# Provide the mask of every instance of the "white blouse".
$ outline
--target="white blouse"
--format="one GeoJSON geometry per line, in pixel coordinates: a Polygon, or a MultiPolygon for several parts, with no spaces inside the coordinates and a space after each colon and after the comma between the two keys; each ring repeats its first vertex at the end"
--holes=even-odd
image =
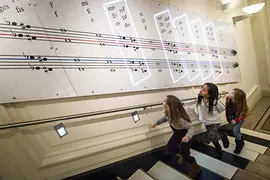
{"type": "Polygon", "coordinates": [[[200,121],[204,124],[207,125],[215,124],[219,124],[220,122],[220,114],[225,110],[225,106],[219,101],[217,102],[216,106],[213,107],[213,115],[209,114],[209,108],[208,101],[206,105],[203,101],[202,101],[201,105],[198,108],[198,112],[200,121]]]}

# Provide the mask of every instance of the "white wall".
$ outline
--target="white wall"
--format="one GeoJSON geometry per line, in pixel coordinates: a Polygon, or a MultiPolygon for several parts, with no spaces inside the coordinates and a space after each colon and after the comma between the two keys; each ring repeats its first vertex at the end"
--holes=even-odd
{"type": "MultiPolygon", "coordinates": [[[[253,37],[257,61],[259,73],[260,84],[262,91],[263,95],[265,95],[270,96],[270,46],[269,42],[270,34],[269,27],[270,29],[269,23],[270,23],[269,19],[270,11],[270,3],[269,1],[265,1],[266,3],[265,7],[259,12],[257,13],[250,19],[251,23],[253,37]]],[[[262,2],[259,0],[250,0],[248,1],[249,5],[262,2]]]]}
{"type": "MultiPolygon", "coordinates": [[[[154,112],[142,112],[141,119],[138,123],[134,124],[130,117],[130,111],[124,114],[118,113],[111,116],[103,116],[92,118],[84,118],[75,120],[65,124],[69,133],[66,137],[59,139],[52,127],[58,123],[53,123],[25,128],[0,131],[0,178],[8,180],[33,179],[58,179],[70,176],[102,166],[155,148],[164,145],[168,139],[170,134],[170,128],[166,124],[154,131],[149,129],[149,125],[162,115],[161,109],[153,109],[154,112]]],[[[109,109],[163,101],[167,94],[171,94],[176,95],[181,98],[188,98],[196,96],[199,87],[189,88],[174,89],[163,91],[153,91],[86,97],[72,98],[68,99],[41,101],[10,104],[5,104],[0,106],[0,119],[1,123],[9,123],[33,120],[43,118],[109,109]]],[[[259,74],[257,70],[257,63],[253,41],[250,20],[246,20],[236,24],[236,38],[238,49],[242,78],[242,82],[237,84],[225,85],[220,86],[220,90],[228,91],[234,87],[239,87],[243,89],[248,93],[250,106],[252,106],[261,98],[260,89],[259,74]]],[[[163,1],[172,5],[202,13],[214,18],[231,20],[231,16],[240,13],[240,8],[223,14],[218,9],[218,4],[215,10],[215,0],[173,0],[169,1],[163,1]]],[[[196,126],[198,132],[201,128],[201,124],[196,126]]]]}

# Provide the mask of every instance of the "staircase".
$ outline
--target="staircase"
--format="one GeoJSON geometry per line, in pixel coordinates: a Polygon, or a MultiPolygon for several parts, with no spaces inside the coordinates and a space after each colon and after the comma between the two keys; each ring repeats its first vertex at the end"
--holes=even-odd
{"type": "MultiPolygon", "coordinates": [[[[224,179],[241,180],[245,179],[252,180],[265,180],[270,179],[270,156],[266,152],[270,144],[270,135],[268,135],[245,129],[243,129],[245,141],[245,145],[241,153],[237,155],[233,153],[235,146],[234,138],[229,135],[230,147],[226,149],[223,148],[222,154],[220,157],[216,155],[213,145],[205,143],[195,140],[192,145],[191,153],[196,159],[198,163],[201,167],[203,171],[194,179],[202,179],[215,180],[224,179]]],[[[149,170],[145,171],[139,169],[128,179],[133,180],[148,180],[152,179],[159,180],[188,180],[193,178],[188,177],[187,174],[189,166],[186,162],[179,164],[177,156],[170,159],[160,158],[149,170]]],[[[205,132],[204,132],[196,136],[205,136],[205,132]]]]}
{"type": "MultiPolygon", "coordinates": [[[[224,125],[223,128],[228,130],[230,146],[226,150],[224,147],[221,156],[218,155],[215,150],[212,143],[209,142],[207,133],[203,131],[201,122],[198,119],[198,115],[194,112],[194,108],[187,108],[187,112],[191,118],[195,131],[197,135],[193,137],[193,141],[191,147],[191,155],[194,156],[197,162],[201,167],[202,171],[193,179],[200,180],[269,180],[270,178],[270,135],[252,130],[243,128],[241,130],[245,141],[245,145],[241,153],[237,155],[233,153],[235,146],[234,138],[230,130],[229,125],[224,125]]],[[[187,175],[191,168],[187,162],[183,161],[180,163],[178,162],[179,156],[167,157],[164,153],[164,147],[162,147],[149,152],[138,155],[109,166],[99,171],[87,175],[82,178],[71,178],[76,180],[80,179],[111,180],[109,179],[127,180],[187,180],[192,179],[187,175]]]]}

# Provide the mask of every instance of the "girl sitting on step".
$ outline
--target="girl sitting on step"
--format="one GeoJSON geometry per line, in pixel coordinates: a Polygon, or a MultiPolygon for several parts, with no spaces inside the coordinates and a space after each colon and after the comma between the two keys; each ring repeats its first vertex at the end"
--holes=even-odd
{"type": "Polygon", "coordinates": [[[221,151],[222,151],[221,147],[218,141],[221,137],[223,144],[224,148],[228,148],[229,146],[229,141],[226,133],[225,132],[221,132],[219,131],[220,121],[220,114],[225,110],[225,106],[219,101],[219,95],[218,88],[215,84],[211,83],[205,83],[202,87],[199,93],[197,101],[197,105],[199,112],[199,118],[206,127],[206,129],[208,133],[209,140],[213,143],[218,153],[218,155],[221,155],[221,151]]]}
{"type": "Polygon", "coordinates": [[[236,88],[229,93],[226,99],[226,115],[227,121],[231,124],[233,124],[233,133],[235,137],[236,147],[234,151],[234,153],[239,154],[241,151],[244,145],[244,140],[240,130],[244,122],[248,112],[249,111],[246,99],[246,95],[244,91],[240,89],[236,88]]]}
{"type": "Polygon", "coordinates": [[[192,168],[188,175],[193,178],[198,174],[201,170],[200,166],[197,163],[194,157],[190,156],[190,141],[194,133],[194,131],[190,118],[186,112],[181,101],[176,97],[172,95],[168,95],[167,98],[163,103],[165,110],[164,112],[165,116],[159,120],[155,122],[152,126],[154,128],[158,125],[168,121],[173,131],[174,132],[169,141],[167,145],[167,148],[165,153],[168,155],[176,155],[178,152],[178,145],[181,145],[181,154],[183,158],[184,159],[189,163],[191,164],[192,168]]]}

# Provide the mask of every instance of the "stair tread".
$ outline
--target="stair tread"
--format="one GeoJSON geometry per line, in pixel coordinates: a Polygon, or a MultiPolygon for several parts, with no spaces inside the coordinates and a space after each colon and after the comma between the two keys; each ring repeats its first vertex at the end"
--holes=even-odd
{"type": "MultiPolygon", "coordinates": [[[[230,144],[228,148],[223,148],[223,151],[233,154],[237,156],[242,157],[249,160],[253,161],[257,160],[256,159],[259,155],[259,153],[257,152],[255,152],[245,148],[245,147],[243,148],[240,154],[234,154],[234,151],[236,147],[236,145],[231,143],[231,142],[230,140],[230,144]]],[[[212,141],[209,145],[213,147],[215,146],[212,143],[212,141]]],[[[222,144],[222,142],[220,139],[219,143],[222,144]]]]}
{"type": "MultiPolygon", "coordinates": [[[[264,146],[254,143],[247,141],[245,141],[245,145],[244,148],[252,151],[257,152],[261,154],[264,154],[267,149],[267,148],[268,147],[264,146]]],[[[230,142],[230,144],[235,144],[235,140],[234,137],[232,137],[228,136],[228,138],[230,142]]]]}
{"type": "MultiPolygon", "coordinates": [[[[191,166],[188,162],[184,160],[181,164],[179,164],[178,159],[179,157],[177,156],[173,156],[175,157],[168,158],[168,157],[162,160],[162,162],[163,162],[171,167],[172,167],[176,170],[186,175],[187,175],[189,171],[190,171],[192,167],[191,166]]],[[[197,175],[195,179],[198,180],[207,180],[211,179],[220,180],[224,180],[224,177],[223,177],[212,171],[202,166],[201,167],[201,172],[197,175]]]]}
{"type": "Polygon", "coordinates": [[[199,151],[199,152],[216,159],[223,162],[224,163],[231,165],[238,168],[245,169],[246,166],[248,165],[249,161],[248,159],[235,155],[235,154],[224,151],[222,151],[221,156],[217,153],[215,148],[206,144],[196,141],[192,143],[191,148],[195,150],[199,151]]]}
{"type": "Polygon", "coordinates": [[[263,133],[255,131],[248,129],[242,128],[241,131],[245,134],[256,137],[262,139],[270,141],[270,135],[263,133]]]}
{"type": "Polygon", "coordinates": [[[267,179],[270,179],[270,174],[269,167],[263,164],[258,163],[250,161],[245,170],[257,175],[263,177],[267,179]]]}
{"type": "Polygon", "coordinates": [[[165,180],[163,179],[170,180],[178,179],[181,180],[190,180],[190,178],[184,175],[178,171],[171,167],[160,161],[156,163],[148,172],[149,175],[158,180],[165,180]]]}
{"type": "Polygon", "coordinates": [[[264,154],[270,156],[270,148],[268,148],[264,154]]]}
{"type": "Polygon", "coordinates": [[[256,160],[255,162],[262,164],[263,164],[270,167],[270,156],[262,154],[260,154],[256,160]]]}
{"type": "Polygon", "coordinates": [[[204,167],[228,179],[231,179],[237,170],[238,168],[235,167],[229,164],[223,162],[212,157],[199,152],[195,150],[191,149],[191,154],[196,160],[199,165],[204,167]]]}
{"type": "MultiPolygon", "coordinates": [[[[241,128],[241,131],[243,135],[245,141],[254,143],[255,144],[263,146],[268,148],[269,146],[270,148],[270,135],[254,131],[243,128],[241,128]]],[[[234,136],[232,132],[232,125],[230,124],[226,124],[221,127],[222,130],[227,131],[228,135],[234,137],[234,136]]]]}
{"type": "Polygon", "coordinates": [[[246,171],[247,170],[238,169],[238,170],[233,177],[232,180],[241,180],[245,179],[258,180],[266,180],[266,179],[250,172],[246,171]]]}
{"type": "Polygon", "coordinates": [[[129,178],[127,179],[130,180],[155,180],[145,172],[143,170],[139,169],[129,178]]]}

